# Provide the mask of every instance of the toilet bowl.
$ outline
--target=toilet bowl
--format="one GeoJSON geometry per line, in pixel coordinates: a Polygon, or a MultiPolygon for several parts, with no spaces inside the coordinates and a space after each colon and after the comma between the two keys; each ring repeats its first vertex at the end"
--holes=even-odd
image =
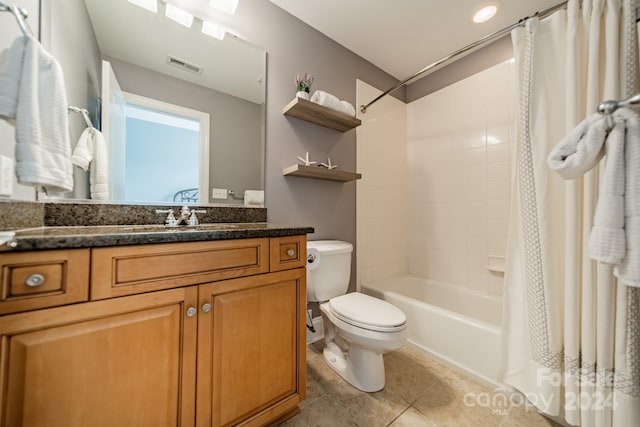
{"type": "Polygon", "coordinates": [[[326,363],[345,380],[357,388],[367,392],[381,391],[385,384],[385,376],[383,354],[400,348],[406,343],[406,317],[402,311],[388,302],[357,292],[345,294],[349,283],[352,245],[346,241],[308,241],[307,284],[307,301],[319,302],[323,320],[325,346],[323,353],[326,363]]]}

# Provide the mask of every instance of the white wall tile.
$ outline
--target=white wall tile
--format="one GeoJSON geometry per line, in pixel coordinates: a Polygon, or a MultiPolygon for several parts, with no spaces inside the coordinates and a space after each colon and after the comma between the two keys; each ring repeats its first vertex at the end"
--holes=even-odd
{"type": "Polygon", "coordinates": [[[479,254],[483,255],[487,255],[488,249],[488,237],[483,235],[466,235],[466,247],[467,253],[479,254]]]}
{"type": "Polygon", "coordinates": [[[500,162],[491,163],[487,165],[487,181],[491,182],[496,181],[509,181],[510,177],[510,161],[504,161],[500,162]]]}
{"type": "Polygon", "coordinates": [[[486,159],[487,163],[491,163],[507,161],[509,160],[509,147],[506,142],[502,142],[497,144],[489,144],[486,148],[486,159]]]}
{"type": "Polygon", "coordinates": [[[495,295],[503,295],[504,279],[504,275],[499,273],[491,273],[488,279],[488,292],[495,295]]]}
{"type": "Polygon", "coordinates": [[[490,200],[505,200],[509,199],[510,195],[509,190],[510,192],[510,186],[508,181],[496,181],[487,183],[487,198],[490,200]]]}
{"type": "Polygon", "coordinates": [[[503,199],[505,200],[498,200],[492,199],[487,201],[487,218],[496,218],[505,219],[508,217],[509,209],[509,204],[510,206],[509,200],[503,199]]]}
{"type": "Polygon", "coordinates": [[[476,148],[468,150],[463,154],[465,165],[467,167],[477,166],[486,164],[487,154],[487,147],[479,147],[481,148],[476,148]]]}
{"type": "Polygon", "coordinates": [[[466,171],[467,183],[471,184],[476,183],[482,183],[487,181],[487,167],[485,163],[475,166],[469,167],[466,171]]]}
{"type": "MultiPolygon", "coordinates": [[[[360,263],[368,269],[360,275],[361,279],[372,279],[404,270],[412,274],[431,279],[451,283],[494,294],[502,294],[502,277],[493,277],[486,269],[488,254],[501,256],[505,253],[510,182],[510,146],[513,141],[515,94],[514,66],[505,62],[406,105],[406,128],[402,130],[396,114],[391,124],[387,115],[377,118],[376,128],[363,133],[363,140],[358,133],[358,170],[367,178],[358,182],[358,245],[370,245],[365,251],[359,247],[359,252],[369,258],[360,263]],[[393,192],[404,183],[405,191],[393,192]],[[398,135],[407,139],[398,143],[398,135]],[[391,150],[388,139],[394,140],[391,150]]],[[[378,92],[370,88],[364,97],[375,96],[378,92]]]]}

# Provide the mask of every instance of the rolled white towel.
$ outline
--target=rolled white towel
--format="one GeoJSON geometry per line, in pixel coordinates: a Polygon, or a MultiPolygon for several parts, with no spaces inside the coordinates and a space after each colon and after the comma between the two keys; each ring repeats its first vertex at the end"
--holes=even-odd
{"type": "Polygon", "coordinates": [[[599,195],[588,245],[589,253],[592,259],[616,265],[614,272],[621,283],[631,286],[640,287],[640,143],[640,115],[627,108],[620,108],[608,116],[595,114],[585,119],[554,148],[548,159],[549,166],[563,177],[569,179],[576,178],[594,166],[606,152],[606,159],[599,190],[599,195]]]}
{"type": "Polygon", "coordinates": [[[351,116],[355,116],[356,112],[354,106],[350,103],[348,101],[342,100],[341,102],[343,109],[343,111],[347,114],[351,116]]]}
{"type": "Polygon", "coordinates": [[[264,207],[264,191],[260,190],[246,190],[244,193],[244,206],[264,207]]]}
{"type": "Polygon", "coordinates": [[[574,179],[579,177],[592,168],[600,161],[604,154],[603,146],[610,127],[609,117],[596,113],[586,118],[571,131],[552,151],[547,160],[549,168],[565,179],[574,179]]]}
{"type": "Polygon", "coordinates": [[[313,102],[343,113],[348,115],[355,116],[355,110],[351,104],[345,101],[341,101],[340,99],[333,95],[327,92],[321,90],[317,90],[312,94],[311,101],[313,102]]]}

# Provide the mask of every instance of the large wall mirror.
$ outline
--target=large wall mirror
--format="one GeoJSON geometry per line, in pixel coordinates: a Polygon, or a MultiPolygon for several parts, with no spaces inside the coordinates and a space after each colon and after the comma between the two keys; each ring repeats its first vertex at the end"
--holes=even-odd
{"type": "MultiPolygon", "coordinates": [[[[228,32],[221,41],[202,32],[202,21],[211,17],[197,17],[189,29],[165,16],[167,4],[159,0],[156,14],[124,0],[42,0],[41,42],[61,63],[65,76],[69,104],[89,111],[90,118],[106,137],[109,156],[109,200],[118,202],[205,203],[243,204],[242,196],[245,190],[264,190],[264,165],[266,70],[266,51],[228,32]]],[[[91,198],[88,174],[74,167],[75,191],[65,197],[79,199],[91,198]]],[[[71,142],[74,147],[86,125],[80,114],[70,113],[71,142]]],[[[180,4],[188,8],[190,3],[203,3],[199,0],[182,0],[180,4]]]]}

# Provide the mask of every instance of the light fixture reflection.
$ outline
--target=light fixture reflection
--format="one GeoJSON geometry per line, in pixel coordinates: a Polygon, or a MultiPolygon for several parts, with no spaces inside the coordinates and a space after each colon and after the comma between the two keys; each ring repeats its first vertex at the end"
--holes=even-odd
{"type": "Polygon", "coordinates": [[[211,0],[210,5],[215,8],[223,12],[233,15],[238,7],[239,0],[211,0]]]}
{"type": "Polygon", "coordinates": [[[167,17],[184,26],[189,28],[193,25],[194,16],[172,5],[167,3],[166,6],[166,17],[167,17]]]}
{"type": "Polygon", "coordinates": [[[492,145],[499,144],[502,142],[499,138],[496,137],[488,134],[486,140],[488,145],[492,145]]]}
{"type": "Polygon", "coordinates": [[[486,6],[485,6],[480,9],[474,14],[473,19],[473,23],[483,23],[489,20],[495,16],[499,8],[497,4],[491,4],[486,6]]]}
{"type": "Polygon", "coordinates": [[[157,0],[127,0],[131,3],[135,5],[155,13],[157,13],[157,0]]]}
{"type": "Polygon", "coordinates": [[[224,39],[226,32],[223,28],[211,22],[203,21],[202,26],[202,33],[220,40],[224,39]]]}

